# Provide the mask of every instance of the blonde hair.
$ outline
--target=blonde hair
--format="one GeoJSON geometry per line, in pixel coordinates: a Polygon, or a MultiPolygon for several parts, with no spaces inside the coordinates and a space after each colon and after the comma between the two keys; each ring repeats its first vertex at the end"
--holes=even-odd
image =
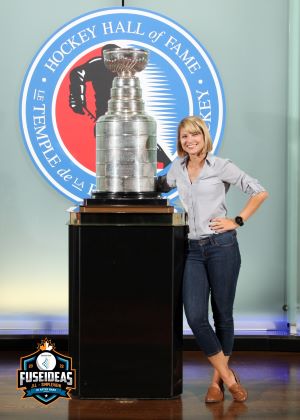
{"type": "Polygon", "coordinates": [[[179,157],[183,157],[188,154],[188,153],[183,150],[180,139],[180,133],[181,129],[185,129],[187,131],[191,133],[202,133],[204,138],[204,144],[203,153],[206,154],[212,150],[213,146],[211,137],[208,129],[204,121],[200,117],[196,116],[188,116],[181,121],[178,126],[177,137],[177,153],[179,157]]]}

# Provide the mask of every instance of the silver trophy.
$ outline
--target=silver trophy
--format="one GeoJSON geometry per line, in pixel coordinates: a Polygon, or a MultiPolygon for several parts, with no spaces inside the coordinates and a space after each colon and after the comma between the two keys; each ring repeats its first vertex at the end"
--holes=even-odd
{"type": "Polygon", "coordinates": [[[96,124],[96,193],[106,193],[122,195],[137,193],[146,196],[155,190],[155,181],[157,166],[156,122],[153,118],[145,113],[139,77],[134,76],[136,72],[142,71],[148,63],[148,51],[129,48],[118,48],[104,51],[104,64],[108,69],[117,74],[113,81],[111,91],[111,98],[108,102],[108,110],[105,115],[99,117],[96,124]]]}

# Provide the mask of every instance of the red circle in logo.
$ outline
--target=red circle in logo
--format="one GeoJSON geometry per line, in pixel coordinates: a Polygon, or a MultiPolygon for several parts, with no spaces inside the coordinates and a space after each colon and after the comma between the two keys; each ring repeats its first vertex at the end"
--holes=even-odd
{"type": "MultiPolygon", "coordinates": [[[[95,172],[96,168],[95,155],[96,157],[95,132],[95,122],[96,114],[95,93],[91,81],[85,81],[85,87],[86,109],[83,110],[83,113],[76,113],[72,108],[69,101],[71,88],[70,73],[75,69],[85,65],[96,57],[101,57],[101,49],[96,49],[83,56],[73,64],[63,79],[58,91],[56,102],[56,111],[55,116],[59,135],[65,147],[74,159],[90,171],[95,172]]],[[[101,78],[101,73],[98,77],[101,78]]]]}

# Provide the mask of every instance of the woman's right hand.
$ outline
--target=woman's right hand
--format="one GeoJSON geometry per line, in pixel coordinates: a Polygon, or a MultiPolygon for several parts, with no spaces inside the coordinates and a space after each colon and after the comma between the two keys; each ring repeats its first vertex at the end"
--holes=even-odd
{"type": "Polygon", "coordinates": [[[159,192],[163,192],[165,193],[169,192],[172,188],[168,185],[167,180],[167,176],[165,175],[161,176],[158,176],[155,180],[155,191],[159,192]]]}

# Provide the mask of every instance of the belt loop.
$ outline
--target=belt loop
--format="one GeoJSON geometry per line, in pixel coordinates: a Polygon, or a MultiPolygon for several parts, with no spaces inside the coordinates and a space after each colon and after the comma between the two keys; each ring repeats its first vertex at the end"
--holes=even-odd
{"type": "Polygon", "coordinates": [[[214,234],[209,236],[210,242],[212,245],[215,245],[215,241],[214,234]]]}

